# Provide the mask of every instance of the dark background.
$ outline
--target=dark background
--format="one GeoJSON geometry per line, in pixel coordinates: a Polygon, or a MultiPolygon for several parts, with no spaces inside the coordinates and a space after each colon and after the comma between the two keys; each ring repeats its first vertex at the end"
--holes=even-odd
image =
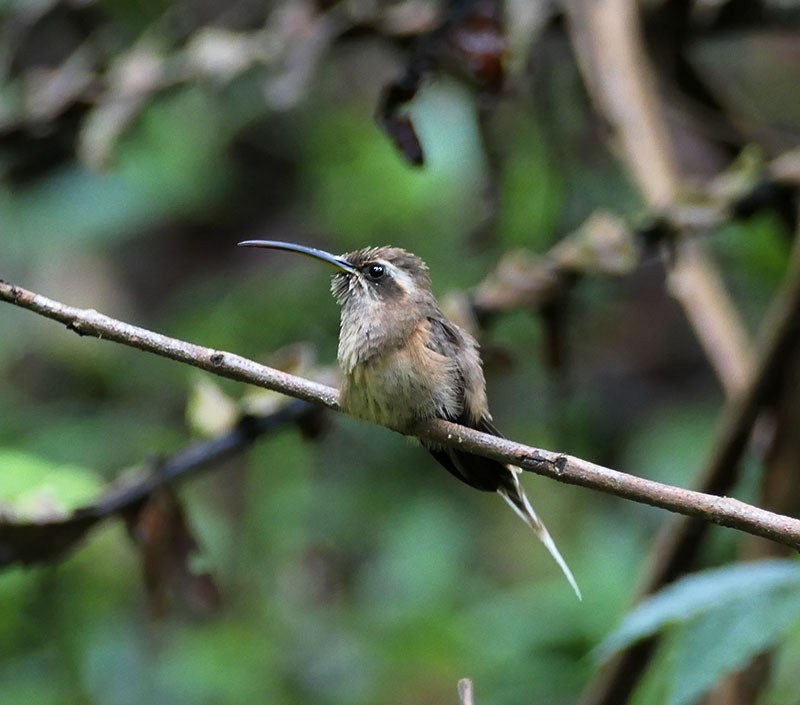
{"type": "MultiPolygon", "coordinates": [[[[507,2],[504,27],[486,21],[484,54],[451,47],[477,3],[186,2],[17,0],[0,8],[0,277],[71,305],[93,308],[136,325],[329,380],[335,365],[338,311],[328,292],[329,269],[291,254],[237,249],[236,241],[252,238],[292,240],[338,252],[379,244],[401,245],[425,258],[444,308],[480,335],[494,420],[508,437],[672,484],[688,485],[707,457],[726,394],[691,325],[666,283],[672,249],[685,237],[709,253],[749,334],[755,335],[784,272],[793,234],[793,190],[772,180],[767,165],[796,146],[800,119],[800,38],[791,4],[644,2],[642,35],[683,178],[683,204],[704,205],[728,198],[705,188],[723,171],[755,200],[706,228],[675,228],[632,173],[574,58],[570,20],[558,3],[507,2]],[[543,256],[599,208],[619,216],[632,259],[615,273],[590,262],[557,277],[556,294],[488,313],[475,304],[477,288],[500,261],[520,248],[543,256]],[[374,120],[385,85],[422,66],[417,94],[383,116],[409,115],[424,151],[425,167],[410,166],[374,120]],[[493,41],[506,42],[504,88],[492,83],[493,41]]],[[[580,604],[544,550],[499,499],[458,484],[416,446],[390,431],[329,414],[304,429],[289,423],[232,459],[178,485],[171,509],[150,508],[166,539],[134,544],[121,521],[104,521],[76,551],[34,567],[8,566],[0,575],[0,700],[18,705],[173,703],[454,703],[457,678],[473,677],[479,704],[573,703],[598,667],[590,652],[618,623],[632,598],[665,512],[530,475],[523,482],[585,593],[580,604]]],[[[282,399],[126,348],[79,337],[26,311],[0,309],[0,511],[5,521],[47,522],[91,501],[124,472],[141,472],[198,438],[226,433],[242,411],[273,411],[282,399]]],[[[781,652],[763,703],[796,703],[797,636],[781,652]]],[[[705,565],[723,564],[740,556],[740,534],[716,528],[702,557],[705,565]]],[[[637,702],[663,702],[674,673],[662,654],[638,691],[637,702]]],[[[754,455],[733,495],[758,503],[759,463],[754,455]]],[[[135,535],[144,531],[141,511],[127,517],[135,535]]]]}

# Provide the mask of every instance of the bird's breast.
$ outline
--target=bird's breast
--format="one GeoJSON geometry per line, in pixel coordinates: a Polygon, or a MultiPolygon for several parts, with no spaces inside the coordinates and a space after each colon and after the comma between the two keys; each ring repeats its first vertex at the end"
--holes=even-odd
{"type": "Polygon", "coordinates": [[[341,401],[343,407],[348,413],[402,430],[423,419],[446,416],[457,416],[460,412],[463,396],[455,363],[425,346],[425,330],[420,326],[403,344],[379,352],[348,367],[342,366],[343,377],[341,401]]]}

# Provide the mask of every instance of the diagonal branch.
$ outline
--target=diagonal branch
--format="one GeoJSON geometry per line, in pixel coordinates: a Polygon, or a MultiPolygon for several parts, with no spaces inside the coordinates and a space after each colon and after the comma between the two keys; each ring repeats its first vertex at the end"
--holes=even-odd
{"type": "Polygon", "coordinates": [[[154,493],[168,485],[172,485],[202,470],[208,469],[241,452],[262,436],[291,423],[307,426],[320,407],[292,398],[271,414],[255,417],[245,416],[226,433],[210,440],[193,443],[167,458],[159,458],[146,469],[115,484],[92,504],[78,508],[69,516],[35,521],[11,519],[0,516],[0,569],[15,563],[29,565],[58,560],[79,544],[91,530],[101,522],[119,516],[129,518],[151,498],[154,493]]]}
{"type": "MultiPolygon", "coordinates": [[[[776,390],[783,386],[800,341],[800,243],[796,242],[784,283],[776,296],[764,323],[756,368],[745,392],[727,402],[705,467],[694,484],[706,492],[720,493],[728,491],[740,477],[742,458],[750,442],[760,414],[774,397],[776,390]]],[[[640,596],[652,594],[690,570],[702,549],[708,526],[694,518],[676,517],[660,535],[651,554],[651,560],[639,591],[640,596]]],[[[590,686],[583,701],[587,705],[607,705],[625,702],[653,656],[658,640],[654,637],[641,641],[616,655],[600,672],[590,686]]]]}
{"type": "Polygon", "coordinates": [[[66,324],[67,328],[80,335],[109,340],[194,366],[217,375],[280,392],[290,396],[338,410],[338,392],[333,388],[268,367],[231,353],[212,349],[162,335],[115,319],[91,309],[82,309],[64,304],[0,280],[0,299],[32,311],[50,319],[66,324]]]}
{"type": "MultiPolygon", "coordinates": [[[[610,128],[614,143],[647,205],[654,210],[668,209],[680,203],[684,184],[665,115],[664,102],[659,94],[654,71],[646,53],[639,16],[640,9],[635,0],[599,0],[587,3],[580,0],[562,0],[570,21],[570,33],[588,91],[610,128]]],[[[683,308],[687,318],[728,396],[740,393],[750,376],[753,366],[753,356],[747,332],[718,270],[700,242],[687,238],[682,232],[668,276],[669,291],[683,308]]]]}
{"type": "MultiPolygon", "coordinates": [[[[422,425],[413,435],[426,440],[461,449],[499,461],[511,463],[525,469],[563,482],[587,487],[708,521],[773,540],[800,550],[800,520],[773,513],[730,498],[713,496],[660,483],[609,469],[582,459],[513,442],[441,420],[435,420],[422,425]]],[[[78,334],[106,339],[192,365],[218,375],[269,389],[338,410],[338,391],[330,387],[264,366],[237,355],[189,343],[122,322],[92,310],[72,307],[0,280],[0,299],[60,322],[78,334]]]]}

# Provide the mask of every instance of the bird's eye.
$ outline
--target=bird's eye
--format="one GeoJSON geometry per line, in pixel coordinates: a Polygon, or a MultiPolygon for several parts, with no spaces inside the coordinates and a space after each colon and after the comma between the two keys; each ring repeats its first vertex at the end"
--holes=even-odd
{"type": "Polygon", "coordinates": [[[372,264],[367,268],[366,272],[369,279],[373,281],[378,281],[383,278],[386,274],[386,269],[384,265],[380,264],[372,264]]]}

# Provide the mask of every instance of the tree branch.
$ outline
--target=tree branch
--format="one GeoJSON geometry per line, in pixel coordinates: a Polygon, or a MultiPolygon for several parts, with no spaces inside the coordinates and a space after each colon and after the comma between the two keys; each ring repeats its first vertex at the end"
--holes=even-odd
{"type": "MultiPolygon", "coordinates": [[[[722,525],[773,540],[800,550],[800,520],[769,512],[731,498],[718,497],[660,483],[609,469],[575,457],[523,445],[441,420],[424,423],[413,435],[422,439],[465,450],[481,456],[516,465],[522,468],[563,482],[587,487],[722,525]]],[[[92,310],[72,307],[0,280],[0,299],[60,322],[78,334],[106,339],[192,365],[218,375],[262,387],[340,411],[338,391],[330,387],[264,366],[237,355],[189,343],[122,322],[92,310]]]]}
{"type": "MultiPolygon", "coordinates": [[[[726,493],[739,480],[742,457],[748,446],[759,416],[774,398],[776,389],[786,386],[786,376],[795,357],[800,336],[800,237],[795,243],[785,280],[769,311],[762,329],[757,366],[745,392],[727,402],[705,467],[693,484],[705,492],[726,493]]],[[[649,565],[639,590],[639,597],[654,593],[690,570],[704,546],[708,525],[690,517],[675,517],[657,539],[652,550],[649,565]]],[[[596,676],[583,699],[584,705],[608,705],[625,702],[653,656],[659,639],[652,637],[635,644],[616,655],[596,676]]]]}
{"type": "Polygon", "coordinates": [[[244,416],[229,431],[210,440],[193,443],[167,458],[158,458],[133,477],[126,477],[114,484],[92,504],[78,508],[70,516],[43,520],[21,520],[0,518],[0,569],[15,563],[29,565],[57,560],[73,549],[85,538],[86,534],[101,522],[113,517],[129,517],[158,490],[186,478],[190,475],[218,464],[249,447],[260,437],[292,423],[298,424],[305,428],[313,427],[313,416],[321,412],[319,407],[297,399],[292,399],[272,413],[259,417],[244,416]]]}
{"type": "MultiPolygon", "coordinates": [[[[634,0],[603,0],[587,3],[576,0],[561,0],[570,18],[570,33],[584,78],[584,83],[611,129],[614,141],[646,204],[654,210],[664,209],[680,202],[682,179],[652,66],[645,51],[639,18],[640,9],[634,0]]],[[[728,396],[741,392],[753,369],[753,356],[746,329],[714,263],[699,242],[684,238],[678,241],[668,279],[670,292],[682,306],[699,342],[728,396]]]]}

